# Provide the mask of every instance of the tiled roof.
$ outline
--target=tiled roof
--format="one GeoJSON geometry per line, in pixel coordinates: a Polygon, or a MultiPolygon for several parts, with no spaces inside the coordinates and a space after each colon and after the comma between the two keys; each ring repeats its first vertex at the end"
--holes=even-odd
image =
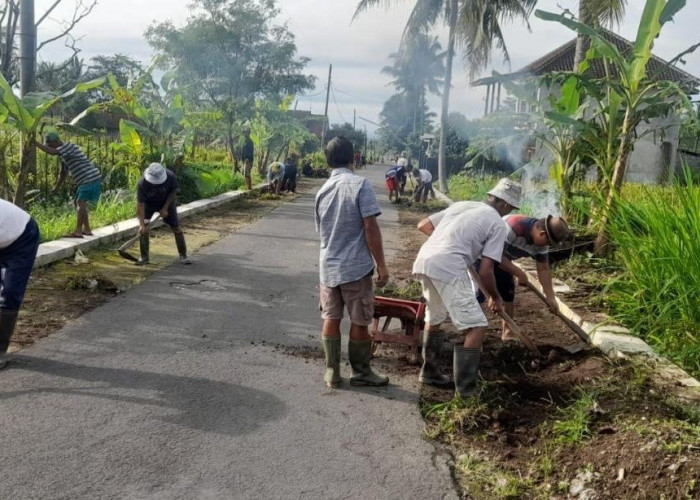
{"type": "MultiPolygon", "coordinates": [[[[511,79],[520,78],[527,75],[540,76],[552,72],[571,71],[573,67],[576,45],[576,39],[573,39],[519,70],[504,76],[511,79]]],[[[676,67],[670,66],[663,59],[653,56],[647,65],[648,75],[655,80],[664,80],[676,82],[684,87],[691,93],[695,93],[700,85],[699,79],[676,67]]],[[[626,54],[631,52],[634,44],[613,32],[604,29],[603,32],[606,39],[617,47],[621,53],[626,54]]],[[[601,78],[606,74],[601,60],[595,60],[590,69],[594,77],[601,78]]],[[[473,86],[487,85],[496,82],[495,78],[489,77],[473,82],[473,86]]]]}

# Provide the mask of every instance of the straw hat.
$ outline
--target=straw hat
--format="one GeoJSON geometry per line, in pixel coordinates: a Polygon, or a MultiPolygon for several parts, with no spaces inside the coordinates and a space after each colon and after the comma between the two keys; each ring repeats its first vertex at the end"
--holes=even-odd
{"type": "Polygon", "coordinates": [[[494,188],[489,191],[488,194],[500,199],[517,209],[519,208],[522,188],[520,184],[507,178],[501,178],[494,188]]]}

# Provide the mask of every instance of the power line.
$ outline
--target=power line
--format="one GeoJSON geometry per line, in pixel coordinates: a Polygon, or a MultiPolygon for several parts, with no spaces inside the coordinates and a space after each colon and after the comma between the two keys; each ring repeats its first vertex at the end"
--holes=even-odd
{"type": "Polygon", "coordinates": [[[324,85],[323,91],[322,89],[320,92],[313,94],[302,94],[303,97],[315,97],[321,95],[326,92],[326,88],[327,89],[324,85]]]}
{"type": "Polygon", "coordinates": [[[330,89],[332,94],[334,103],[343,123],[349,123],[345,119],[338,105],[336,98],[334,89],[334,85],[331,85],[330,89]]]}
{"type": "Polygon", "coordinates": [[[341,93],[357,99],[358,99],[375,102],[375,103],[384,104],[384,101],[382,101],[357,95],[343,90],[334,85],[335,89],[336,90],[341,93]]]}

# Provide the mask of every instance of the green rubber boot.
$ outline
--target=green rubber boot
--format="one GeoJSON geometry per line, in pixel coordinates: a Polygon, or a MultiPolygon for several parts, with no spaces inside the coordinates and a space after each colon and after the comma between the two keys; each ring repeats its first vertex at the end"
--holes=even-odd
{"type": "Polygon", "coordinates": [[[141,266],[145,265],[149,263],[149,259],[150,241],[148,232],[144,233],[139,236],[140,252],[140,256],[139,260],[134,265],[141,266]]]}
{"type": "Polygon", "coordinates": [[[324,381],[329,388],[337,388],[341,383],[340,369],[341,339],[339,338],[327,338],[323,337],[322,340],[326,363],[326,368],[324,377],[324,381]]]}
{"type": "Polygon", "coordinates": [[[191,264],[191,261],[187,255],[187,251],[185,239],[183,232],[178,232],[173,234],[174,236],[179,256],[179,262],[182,264],[191,264]]]}
{"type": "Polygon", "coordinates": [[[9,356],[7,352],[10,340],[14,331],[16,325],[18,312],[17,310],[4,310],[0,310],[0,369],[4,368],[7,364],[9,360],[9,356]]]}
{"type": "Polygon", "coordinates": [[[477,389],[476,381],[478,374],[480,358],[480,349],[476,348],[466,348],[462,346],[455,346],[454,351],[453,363],[456,394],[457,397],[464,398],[468,397],[476,393],[477,389]]]}
{"type": "Polygon", "coordinates": [[[452,379],[440,371],[440,355],[444,341],[445,334],[441,330],[435,331],[424,331],[422,352],[423,362],[419,376],[420,383],[446,388],[450,388],[454,386],[452,379]]]}
{"type": "Polygon", "coordinates": [[[383,386],[388,384],[389,378],[382,375],[375,374],[370,367],[370,361],[372,344],[372,340],[360,341],[350,339],[348,345],[349,359],[352,370],[352,376],[349,383],[354,386],[383,386]]]}

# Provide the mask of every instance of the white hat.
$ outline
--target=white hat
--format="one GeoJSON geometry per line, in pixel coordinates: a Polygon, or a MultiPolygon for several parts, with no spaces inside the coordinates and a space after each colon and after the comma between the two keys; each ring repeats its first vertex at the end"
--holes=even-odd
{"type": "Polygon", "coordinates": [[[167,173],[165,168],[162,164],[153,162],[149,165],[144,172],[144,176],[145,180],[154,185],[159,185],[165,182],[167,178],[167,173]]]}
{"type": "Polygon", "coordinates": [[[495,187],[488,192],[488,194],[500,199],[517,209],[519,208],[522,188],[520,184],[507,178],[501,178],[495,187]]]}

